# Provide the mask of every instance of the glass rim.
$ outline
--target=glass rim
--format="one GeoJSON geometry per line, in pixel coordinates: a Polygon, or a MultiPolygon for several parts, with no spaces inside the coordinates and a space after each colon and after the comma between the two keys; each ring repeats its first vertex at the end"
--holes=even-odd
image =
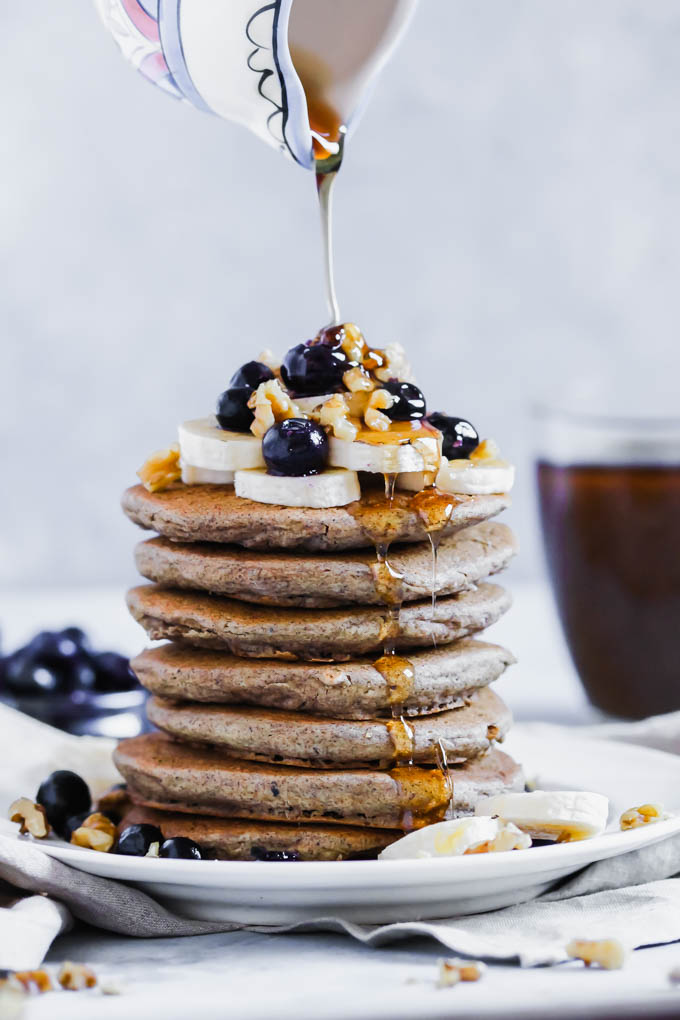
{"type": "Polygon", "coordinates": [[[647,429],[651,430],[663,428],[680,430],[680,415],[652,415],[631,413],[630,415],[612,414],[604,412],[590,411],[579,411],[557,404],[552,404],[542,401],[532,401],[531,406],[532,417],[537,418],[558,420],[571,424],[603,429],[610,429],[631,431],[637,429],[647,429]]]}

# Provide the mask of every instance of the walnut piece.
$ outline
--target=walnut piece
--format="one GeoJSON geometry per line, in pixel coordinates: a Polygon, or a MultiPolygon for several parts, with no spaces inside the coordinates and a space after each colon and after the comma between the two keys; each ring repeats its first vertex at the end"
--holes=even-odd
{"type": "Polygon", "coordinates": [[[150,492],[162,491],[181,478],[180,455],[179,445],[175,444],[166,449],[155,452],[144,463],[137,473],[145,488],[150,492]]]}
{"type": "Polygon", "coordinates": [[[619,819],[620,829],[624,831],[664,820],[667,816],[665,813],[662,805],[649,803],[629,809],[622,814],[619,819]]]}
{"type": "Polygon", "coordinates": [[[575,939],[566,946],[566,953],[570,958],[582,960],[587,967],[596,964],[604,969],[621,969],[625,961],[625,951],[623,945],[616,939],[587,940],[575,939]]]}
{"type": "Polygon", "coordinates": [[[357,324],[351,323],[345,323],[342,327],[344,334],[341,346],[349,360],[361,364],[367,349],[367,344],[357,324]]]}
{"type": "Polygon", "coordinates": [[[484,439],[478,445],[469,455],[470,460],[477,463],[487,463],[492,461],[496,461],[500,459],[500,450],[494,439],[484,439]]]}
{"type": "Polygon", "coordinates": [[[283,389],[277,378],[261,383],[248,401],[248,405],[254,412],[254,419],[250,427],[253,434],[260,438],[276,423],[292,417],[305,418],[307,417],[283,389]]]}
{"type": "Polygon", "coordinates": [[[20,834],[29,834],[38,839],[46,838],[50,832],[50,828],[44,808],[27,797],[21,797],[14,801],[9,809],[9,817],[11,822],[20,822],[20,834]]]}
{"type": "Polygon", "coordinates": [[[439,962],[439,975],[437,983],[438,988],[452,987],[462,981],[477,981],[482,977],[486,966],[481,962],[458,959],[441,960],[439,962]]]}
{"type": "Polygon", "coordinates": [[[280,371],[280,360],[275,356],[271,350],[267,348],[259,353],[256,360],[271,369],[278,378],[280,371]]]}
{"type": "Polygon", "coordinates": [[[376,383],[365,369],[358,365],[346,371],[343,375],[343,384],[351,393],[362,392],[370,392],[376,388],[376,383]]]}
{"type": "Polygon", "coordinates": [[[392,423],[390,419],[381,411],[391,408],[395,402],[397,398],[387,390],[381,389],[377,389],[370,396],[364,415],[364,421],[368,428],[374,431],[387,431],[392,423]]]}
{"type": "Polygon", "coordinates": [[[41,968],[34,970],[15,972],[14,977],[23,987],[29,993],[34,987],[37,992],[41,994],[52,990],[52,982],[47,972],[41,968]]]}
{"type": "Polygon", "coordinates": [[[94,972],[86,965],[69,961],[64,961],[57,975],[57,979],[62,988],[66,990],[79,991],[87,988],[91,988],[97,986],[97,978],[94,972]]]}
{"type": "Polygon", "coordinates": [[[373,369],[373,373],[378,380],[384,382],[393,378],[408,382],[415,382],[411,367],[406,357],[405,350],[401,344],[396,343],[387,346],[381,351],[374,353],[382,355],[383,364],[373,369]]]}
{"type": "Polygon", "coordinates": [[[96,812],[86,818],[80,827],[74,830],[71,836],[71,843],[78,846],[102,852],[109,852],[113,847],[117,833],[115,824],[103,814],[96,812]]]}
{"type": "Polygon", "coordinates": [[[335,437],[352,442],[356,437],[358,429],[349,419],[348,402],[343,394],[338,393],[325,402],[313,416],[323,426],[330,427],[335,437]]]}

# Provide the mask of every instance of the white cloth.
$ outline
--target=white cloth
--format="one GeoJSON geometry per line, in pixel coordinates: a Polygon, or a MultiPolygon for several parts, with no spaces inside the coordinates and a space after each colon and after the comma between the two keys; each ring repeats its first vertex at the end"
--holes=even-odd
{"type": "MultiPolygon", "coordinates": [[[[250,931],[273,932],[322,930],[343,932],[366,944],[377,945],[418,935],[434,939],[456,954],[529,966],[558,963],[566,958],[565,945],[573,938],[617,937],[628,949],[680,940],[680,880],[672,876],[680,875],[680,836],[637,851],[589,866],[534,901],[490,913],[429,922],[405,922],[378,926],[354,924],[337,918],[322,918],[300,924],[275,927],[250,926],[250,931]]],[[[76,919],[113,931],[138,937],[164,937],[236,930],[246,926],[186,920],[173,914],[144,893],[123,884],[79,872],[43,853],[37,844],[0,836],[0,877],[20,900],[0,909],[0,968],[33,968],[41,962],[50,942],[76,919]]],[[[5,708],[0,711],[0,744],[5,750],[4,782],[11,778],[12,788],[0,788],[0,800],[34,791],[37,756],[42,776],[56,767],[76,767],[89,778],[88,762],[92,761],[97,784],[108,778],[107,748],[91,738],[70,738],[37,724],[32,723],[5,708]],[[21,772],[27,746],[31,749],[31,767],[21,772]]],[[[590,734],[680,751],[680,713],[635,724],[607,724],[587,730],[590,734]]]]}

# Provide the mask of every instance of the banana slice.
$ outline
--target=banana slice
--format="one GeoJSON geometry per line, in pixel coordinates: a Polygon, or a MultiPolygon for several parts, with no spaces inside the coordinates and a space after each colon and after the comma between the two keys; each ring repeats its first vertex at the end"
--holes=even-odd
{"type": "Polygon", "coordinates": [[[512,824],[498,818],[489,817],[470,817],[440,822],[415,830],[384,849],[379,855],[380,860],[397,860],[419,858],[448,857],[474,853],[497,852],[515,849],[525,849],[531,847],[531,838],[512,824]]]}
{"type": "Polygon", "coordinates": [[[382,441],[375,442],[349,441],[329,436],[329,464],[335,467],[343,467],[349,470],[388,474],[415,472],[423,473],[429,464],[437,464],[439,460],[439,442],[435,435],[420,436],[409,441],[400,443],[387,441],[389,433],[375,433],[382,441]]]}
{"type": "MultiPolygon", "coordinates": [[[[508,492],[513,488],[515,472],[514,466],[504,461],[495,461],[491,463],[478,464],[470,460],[464,459],[450,461],[443,457],[435,482],[437,488],[443,492],[456,494],[482,495],[508,492]]],[[[398,488],[410,491],[421,491],[425,485],[425,475],[421,472],[408,472],[399,475],[396,483],[398,488]]]]}
{"type": "Polygon", "coordinates": [[[359,499],[361,495],[357,472],[344,470],[327,470],[318,475],[308,476],[280,476],[272,475],[261,469],[254,470],[240,470],[235,473],[235,491],[237,496],[263,503],[295,507],[326,508],[345,505],[359,499]]]}
{"type": "Polygon", "coordinates": [[[196,468],[222,472],[253,468],[265,467],[261,449],[261,440],[251,434],[224,430],[219,427],[214,415],[207,418],[188,421],[179,426],[179,437],[180,453],[183,464],[196,468]]]}
{"type": "Polygon", "coordinates": [[[220,471],[204,468],[196,467],[182,463],[181,468],[182,473],[181,478],[185,484],[229,484],[233,483],[234,477],[234,471],[220,471]]]}
{"type": "Polygon", "coordinates": [[[513,824],[533,837],[563,842],[587,839],[601,834],[606,828],[609,804],[608,798],[602,794],[579,791],[535,791],[497,795],[485,799],[477,806],[476,813],[486,815],[490,813],[513,824]]]}

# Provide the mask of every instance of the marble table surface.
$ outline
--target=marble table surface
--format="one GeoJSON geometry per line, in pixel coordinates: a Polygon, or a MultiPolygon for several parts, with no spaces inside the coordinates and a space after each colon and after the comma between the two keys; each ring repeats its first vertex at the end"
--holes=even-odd
{"type": "MultiPolygon", "coordinates": [[[[680,965],[680,944],[634,952],[623,971],[589,971],[576,963],[530,970],[500,965],[490,966],[480,982],[437,989],[437,959],[443,955],[440,947],[419,939],[377,949],[363,947],[346,937],[331,934],[265,935],[240,932],[183,939],[138,940],[82,928],[56,940],[47,959],[49,965],[69,959],[89,962],[103,981],[119,990],[119,995],[102,996],[93,992],[55,994],[31,999],[22,1016],[29,1020],[104,1020],[117,1017],[181,1020],[220,1018],[327,1020],[459,1017],[643,1017],[680,1016],[680,986],[669,983],[669,972],[680,965]]],[[[491,630],[490,637],[512,649],[520,661],[496,686],[520,720],[541,719],[568,724],[587,724],[601,719],[587,704],[564,647],[546,585],[516,582],[514,609],[491,630]]],[[[105,589],[0,592],[0,621],[4,649],[10,650],[39,628],[77,623],[90,630],[97,645],[117,647],[131,654],[143,645],[143,634],[125,613],[121,592],[105,589]]]]}

